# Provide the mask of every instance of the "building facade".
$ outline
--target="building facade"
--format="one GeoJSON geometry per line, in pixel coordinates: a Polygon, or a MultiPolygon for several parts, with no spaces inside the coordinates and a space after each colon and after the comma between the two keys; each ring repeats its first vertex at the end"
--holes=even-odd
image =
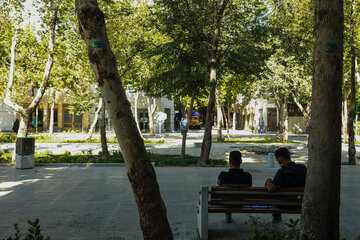
{"type": "MultiPolygon", "coordinates": [[[[54,123],[53,127],[55,132],[64,131],[87,131],[95,117],[96,106],[90,111],[80,114],[72,113],[70,109],[71,101],[70,91],[64,91],[62,92],[57,92],[55,97],[54,112],[54,123]]],[[[48,131],[50,124],[51,106],[48,95],[45,94],[32,117],[38,119],[38,131],[48,131]]],[[[166,113],[167,118],[161,125],[161,131],[174,131],[174,101],[165,98],[155,99],[158,113],[160,111],[166,113]]],[[[15,120],[18,117],[16,113],[2,101],[0,101],[0,131],[12,131],[12,127],[15,120]]],[[[147,102],[145,95],[141,93],[138,94],[137,109],[139,128],[143,131],[148,131],[149,126],[149,118],[147,102]]],[[[131,103],[131,107],[134,114],[135,98],[135,92],[126,89],[126,92],[128,99],[131,103]]],[[[155,120],[155,129],[160,128],[155,120]]],[[[23,107],[27,108],[30,104],[24,104],[23,107]]]]}

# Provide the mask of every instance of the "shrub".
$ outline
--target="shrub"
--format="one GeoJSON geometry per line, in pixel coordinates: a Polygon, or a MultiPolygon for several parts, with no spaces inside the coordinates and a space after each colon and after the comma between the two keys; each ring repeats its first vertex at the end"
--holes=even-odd
{"type": "MultiPolygon", "coordinates": [[[[29,225],[28,231],[23,239],[24,240],[50,240],[50,238],[48,235],[45,239],[44,237],[41,233],[41,231],[38,218],[37,217],[34,221],[30,221],[30,220],[27,221],[29,225]]],[[[14,237],[9,237],[2,240],[21,240],[20,235],[20,230],[17,224],[14,224],[14,226],[15,232],[14,237]]]]}
{"type": "Polygon", "coordinates": [[[12,153],[9,153],[5,152],[1,154],[0,159],[0,163],[11,163],[12,161],[12,153]]]}
{"type": "Polygon", "coordinates": [[[17,137],[17,134],[13,133],[8,134],[0,133],[0,142],[15,142],[17,137]]]}
{"type": "Polygon", "coordinates": [[[262,220],[258,217],[250,216],[250,220],[248,221],[254,228],[254,232],[253,236],[248,239],[251,240],[307,240],[315,240],[317,239],[314,234],[308,232],[302,233],[299,226],[299,219],[297,220],[290,219],[289,222],[285,222],[278,224],[272,224],[271,222],[267,222],[262,220]]]}

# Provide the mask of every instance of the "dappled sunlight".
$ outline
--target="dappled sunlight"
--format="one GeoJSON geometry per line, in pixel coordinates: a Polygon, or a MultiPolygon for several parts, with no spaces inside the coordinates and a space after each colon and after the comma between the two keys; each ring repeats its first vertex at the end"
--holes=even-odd
{"type": "Polygon", "coordinates": [[[0,197],[2,197],[14,191],[15,190],[9,190],[9,189],[23,184],[34,183],[39,181],[41,179],[31,179],[27,180],[15,181],[4,182],[0,183],[0,197]]]}
{"type": "Polygon", "coordinates": [[[15,181],[4,182],[0,183],[0,190],[14,187],[22,184],[29,183],[33,183],[38,181],[41,179],[30,179],[28,180],[24,180],[15,182],[15,181]]]}
{"type": "Polygon", "coordinates": [[[258,159],[247,157],[242,157],[242,163],[260,163],[264,161],[259,161],[258,159]]]}
{"type": "Polygon", "coordinates": [[[0,198],[12,192],[14,191],[1,191],[0,189],[0,198]]]}

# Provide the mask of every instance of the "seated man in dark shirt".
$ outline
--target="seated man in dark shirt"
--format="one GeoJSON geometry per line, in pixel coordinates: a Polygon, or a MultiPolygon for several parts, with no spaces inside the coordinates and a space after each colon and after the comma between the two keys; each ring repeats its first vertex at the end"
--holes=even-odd
{"type": "MultiPolygon", "coordinates": [[[[230,168],[228,172],[221,172],[219,176],[218,177],[218,185],[222,186],[235,187],[251,187],[252,185],[252,177],[250,173],[246,172],[243,172],[245,171],[239,167],[242,162],[241,152],[239,151],[231,151],[229,155],[229,158],[230,168]]],[[[231,221],[231,213],[226,213],[226,218],[228,223],[232,222],[231,221]]]]}
{"type": "MultiPolygon", "coordinates": [[[[267,179],[265,185],[268,191],[273,192],[279,188],[300,187],[305,187],[306,174],[307,170],[306,166],[301,164],[297,164],[291,160],[290,153],[287,148],[282,147],[275,151],[275,157],[277,161],[281,167],[277,172],[273,180],[270,178],[267,179]]],[[[281,214],[273,214],[273,222],[276,223],[281,221],[281,214]]]]}

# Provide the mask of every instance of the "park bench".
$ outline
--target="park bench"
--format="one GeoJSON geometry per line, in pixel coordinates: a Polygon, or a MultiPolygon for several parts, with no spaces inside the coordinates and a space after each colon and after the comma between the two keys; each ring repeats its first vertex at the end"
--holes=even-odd
{"type": "Polygon", "coordinates": [[[208,240],[208,213],[268,213],[291,214],[301,214],[301,204],[304,188],[287,188],[279,189],[275,192],[268,192],[266,188],[262,187],[226,187],[214,186],[210,188],[201,186],[197,212],[198,230],[199,238],[202,240],[208,240]]]}

